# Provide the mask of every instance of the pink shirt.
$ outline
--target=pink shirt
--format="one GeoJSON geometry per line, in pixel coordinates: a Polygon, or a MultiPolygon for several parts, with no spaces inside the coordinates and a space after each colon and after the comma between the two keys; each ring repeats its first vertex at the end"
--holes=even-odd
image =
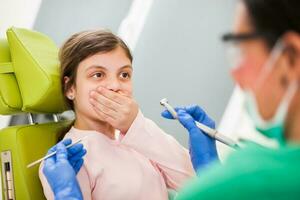
{"type": "MultiPolygon", "coordinates": [[[[125,135],[113,140],[102,134],[96,131],[92,131],[80,130],[72,127],[64,138],[70,138],[74,141],[85,136],[90,135],[82,141],[87,150],[87,154],[84,158],[84,164],[77,176],[84,199],[88,200],[92,199],[99,200],[168,200],[167,188],[177,190],[188,179],[194,176],[194,172],[188,151],[177,142],[174,138],[163,131],[152,121],[144,117],[140,111],[130,128],[125,135]]],[[[39,175],[44,189],[44,193],[48,200],[54,199],[53,194],[40,168],[39,175]]]]}

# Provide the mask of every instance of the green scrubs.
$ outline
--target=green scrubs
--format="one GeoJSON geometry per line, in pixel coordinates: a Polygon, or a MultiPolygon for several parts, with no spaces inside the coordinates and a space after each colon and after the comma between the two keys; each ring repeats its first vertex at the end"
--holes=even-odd
{"type": "Polygon", "coordinates": [[[270,149],[254,144],[250,144],[245,148],[231,154],[223,165],[217,164],[209,169],[198,173],[198,177],[187,184],[180,192],[177,196],[175,200],[211,200],[215,199],[224,200],[231,200],[235,199],[244,200],[264,200],[268,199],[277,200],[300,200],[300,145],[289,145],[283,146],[277,149],[270,149]]]}

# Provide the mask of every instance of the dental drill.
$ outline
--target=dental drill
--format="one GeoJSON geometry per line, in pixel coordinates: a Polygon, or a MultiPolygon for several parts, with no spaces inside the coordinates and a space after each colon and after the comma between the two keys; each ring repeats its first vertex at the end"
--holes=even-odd
{"type": "MultiPolygon", "coordinates": [[[[236,142],[229,138],[223,135],[216,130],[209,127],[197,121],[195,121],[195,123],[199,129],[200,129],[206,133],[207,135],[228,146],[232,148],[236,149],[239,147],[237,143],[236,145],[236,142]]],[[[177,113],[173,107],[169,104],[167,99],[165,98],[160,101],[160,104],[163,106],[170,112],[174,119],[178,119],[177,113]]]]}

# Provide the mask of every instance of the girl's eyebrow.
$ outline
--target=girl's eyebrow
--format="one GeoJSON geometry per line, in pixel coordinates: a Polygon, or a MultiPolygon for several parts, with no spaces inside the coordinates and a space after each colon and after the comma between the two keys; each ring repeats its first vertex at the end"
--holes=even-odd
{"type": "Polygon", "coordinates": [[[118,70],[122,70],[126,68],[133,69],[131,65],[126,65],[122,67],[118,70]]]}
{"type": "Polygon", "coordinates": [[[107,70],[105,67],[97,65],[91,65],[93,66],[89,66],[85,71],[89,71],[88,70],[96,68],[97,69],[107,70]]]}
{"type": "MultiPolygon", "coordinates": [[[[92,65],[88,67],[85,71],[88,71],[92,69],[100,69],[106,71],[107,71],[107,68],[106,68],[102,66],[96,65],[92,65]]],[[[124,69],[128,68],[132,70],[133,69],[131,65],[124,65],[126,66],[122,66],[119,70],[119,71],[124,69]]]]}

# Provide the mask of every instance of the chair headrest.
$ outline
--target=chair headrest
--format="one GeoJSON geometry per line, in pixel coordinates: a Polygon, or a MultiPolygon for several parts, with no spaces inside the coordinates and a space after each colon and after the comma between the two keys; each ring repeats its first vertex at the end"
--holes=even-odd
{"type": "MultiPolygon", "coordinates": [[[[22,101],[22,111],[36,113],[59,113],[65,111],[67,108],[61,89],[59,64],[58,55],[58,49],[53,41],[48,37],[38,32],[25,29],[13,27],[7,30],[7,38],[11,56],[11,65],[19,88],[22,101]]],[[[13,87],[9,84],[6,82],[5,87],[13,87]]]]}
{"type": "Polygon", "coordinates": [[[22,108],[22,101],[19,89],[18,84],[14,75],[11,63],[11,59],[10,52],[8,44],[6,40],[1,39],[0,42],[0,113],[4,115],[15,114],[20,113],[22,108]]]}

